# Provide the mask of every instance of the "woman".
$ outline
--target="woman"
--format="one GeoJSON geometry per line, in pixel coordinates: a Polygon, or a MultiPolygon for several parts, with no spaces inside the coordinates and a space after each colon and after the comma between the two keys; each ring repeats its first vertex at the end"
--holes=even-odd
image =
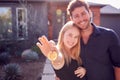
{"type": "MultiPolygon", "coordinates": [[[[53,45],[52,43],[54,42],[46,43],[50,45],[47,46],[52,46],[52,49],[48,49],[51,50],[56,51],[58,55],[58,57],[54,60],[51,61],[52,64],[57,77],[57,79],[62,80],[82,80],[83,76],[85,75],[86,71],[82,66],[81,68],[82,62],[80,58],[80,32],[77,26],[71,21],[70,21],[66,23],[62,28],[59,34],[58,42],[57,44],[57,48],[53,50],[54,43],[53,45]],[[60,53],[63,57],[64,58],[59,59],[59,57],[60,53]]],[[[40,40],[38,41],[42,42],[36,45],[40,48],[44,55],[48,57],[49,56],[47,56],[50,51],[49,51],[45,53],[45,50],[49,50],[43,45],[46,45],[45,39],[41,39],[43,38],[42,37],[38,39],[40,40]]],[[[44,38],[45,38],[45,36],[43,37],[44,38]]]]}

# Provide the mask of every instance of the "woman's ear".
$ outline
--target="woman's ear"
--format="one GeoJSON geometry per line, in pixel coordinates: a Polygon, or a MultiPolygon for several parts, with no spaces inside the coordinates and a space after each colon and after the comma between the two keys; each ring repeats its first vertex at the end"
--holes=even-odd
{"type": "Polygon", "coordinates": [[[70,18],[71,22],[73,20],[71,15],[70,18]]]}

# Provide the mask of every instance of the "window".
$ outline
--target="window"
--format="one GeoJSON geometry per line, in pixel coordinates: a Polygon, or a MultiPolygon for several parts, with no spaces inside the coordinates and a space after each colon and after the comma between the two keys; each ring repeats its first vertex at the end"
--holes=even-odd
{"type": "Polygon", "coordinates": [[[27,26],[27,12],[26,8],[17,8],[16,10],[16,14],[17,18],[16,16],[17,22],[17,38],[20,39],[26,39],[28,35],[27,26]]]}
{"type": "Polygon", "coordinates": [[[2,40],[9,39],[7,40],[12,39],[12,32],[13,34],[12,27],[12,17],[11,8],[9,7],[0,7],[0,40],[2,40]]]}

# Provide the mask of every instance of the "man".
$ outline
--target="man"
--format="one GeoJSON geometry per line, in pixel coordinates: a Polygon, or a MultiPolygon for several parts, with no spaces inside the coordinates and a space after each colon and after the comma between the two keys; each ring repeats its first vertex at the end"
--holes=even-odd
{"type": "MultiPolygon", "coordinates": [[[[92,14],[87,3],[82,0],[72,0],[69,4],[67,10],[69,14],[72,21],[80,28],[81,32],[81,54],[80,56],[82,59],[83,66],[85,67],[87,72],[86,75],[87,80],[120,80],[120,44],[116,34],[113,30],[104,28],[99,26],[94,25],[91,21],[91,16],[92,14]]],[[[41,40],[45,45],[44,44],[41,48],[43,53],[46,54],[50,52],[51,51],[51,47],[46,39],[44,40],[45,39],[41,40]]],[[[40,46],[41,45],[37,44],[38,47],[40,47],[40,46]]]]}
{"type": "Polygon", "coordinates": [[[113,30],[104,28],[99,26],[94,25],[91,21],[91,15],[92,15],[90,10],[88,4],[82,0],[72,0],[69,4],[67,10],[67,11],[70,16],[71,20],[75,22],[74,23],[78,25],[81,31],[81,55],[83,66],[86,68],[87,74],[86,73],[87,80],[120,80],[120,44],[118,38],[116,34],[113,30]]]}

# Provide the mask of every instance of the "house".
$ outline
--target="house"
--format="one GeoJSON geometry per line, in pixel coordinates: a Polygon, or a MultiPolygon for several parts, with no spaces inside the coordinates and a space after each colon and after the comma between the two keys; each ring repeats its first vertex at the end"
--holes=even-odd
{"type": "MultiPolygon", "coordinates": [[[[50,39],[54,39],[53,40],[57,39],[59,32],[61,28],[66,22],[69,18],[66,12],[66,8],[70,0],[0,0],[0,38],[0,52],[5,51],[7,51],[13,54],[19,53],[26,49],[30,48],[35,45],[38,40],[36,39],[40,36],[45,35],[50,39]]],[[[93,13],[93,20],[96,24],[100,25],[100,8],[104,6],[104,5],[92,3],[88,3],[90,4],[90,7],[93,13]]]]}
{"type": "Polygon", "coordinates": [[[24,50],[30,48],[35,45],[36,42],[38,37],[44,34],[44,35],[48,36],[48,7],[48,3],[43,0],[37,1],[39,0],[28,0],[30,1],[24,0],[0,0],[0,32],[0,52],[7,51],[11,53],[12,54],[20,53],[24,50]]]}
{"type": "MultiPolygon", "coordinates": [[[[48,8],[49,12],[49,18],[48,18],[50,23],[49,26],[49,39],[55,39],[55,41],[58,37],[59,32],[61,28],[66,22],[68,19],[69,21],[69,18],[66,11],[67,6],[69,2],[67,1],[61,1],[63,2],[57,1],[59,2],[55,1],[57,2],[51,2],[50,5],[49,10],[48,8]]],[[[93,14],[93,19],[92,19],[95,24],[100,25],[100,8],[101,8],[106,5],[94,3],[89,2],[89,4],[93,14]]]]}
{"type": "Polygon", "coordinates": [[[104,27],[110,28],[114,30],[115,30],[115,31],[118,35],[119,39],[120,37],[120,21],[119,23],[120,19],[120,9],[118,9],[114,7],[111,6],[111,5],[107,5],[103,7],[103,9],[102,7],[100,11],[101,13],[101,18],[100,23],[101,21],[100,25],[104,27]]]}

